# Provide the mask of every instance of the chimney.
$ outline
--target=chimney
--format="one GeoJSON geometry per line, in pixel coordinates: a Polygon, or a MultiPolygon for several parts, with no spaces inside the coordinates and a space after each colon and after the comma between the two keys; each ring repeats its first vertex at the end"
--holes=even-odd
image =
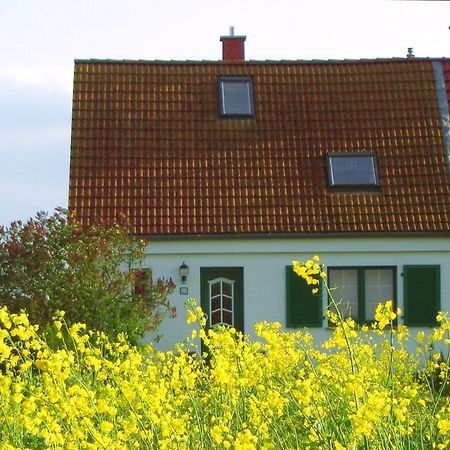
{"type": "Polygon", "coordinates": [[[245,47],[244,43],[246,39],[246,36],[234,36],[234,27],[230,27],[230,36],[221,36],[220,39],[222,41],[223,49],[223,55],[222,57],[223,61],[244,61],[245,57],[244,50],[245,52],[245,47]]]}

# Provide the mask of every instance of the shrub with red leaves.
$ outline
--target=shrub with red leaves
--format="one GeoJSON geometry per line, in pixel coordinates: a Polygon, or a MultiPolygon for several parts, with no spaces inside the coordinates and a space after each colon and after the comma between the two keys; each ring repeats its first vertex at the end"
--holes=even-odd
{"type": "Polygon", "coordinates": [[[27,311],[32,322],[40,324],[43,329],[57,310],[64,310],[66,319],[69,323],[84,322],[92,329],[101,330],[114,339],[119,333],[126,333],[132,343],[136,343],[146,331],[154,331],[165,316],[174,313],[167,296],[175,289],[172,280],[144,280],[147,284],[145,289],[135,289],[137,271],[140,271],[144,255],[145,242],[132,236],[128,231],[128,227],[121,223],[84,227],[68,214],[67,210],[59,209],[50,216],[42,212],[26,222],[15,221],[8,227],[0,227],[0,305],[6,305],[11,312],[27,311]]]}

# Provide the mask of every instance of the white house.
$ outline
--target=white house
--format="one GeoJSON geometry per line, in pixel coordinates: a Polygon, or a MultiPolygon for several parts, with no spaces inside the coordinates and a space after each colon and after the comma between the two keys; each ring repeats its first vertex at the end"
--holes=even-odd
{"type": "Polygon", "coordinates": [[[346,298],[340,307],[360,322],[371,321],[377,302],[391,297],[404,312],[399,322],[415,327],[432,327],[437,310],[450,310],[450,133],[449,129],[450,59],[409,58],[330,61],[249,61],[244,59],[244,36],[222,36],[223,59],[219,61],[145,61],[77,60],[75,65],[69,207],[84,224],[113,220],[124,213],[134,226],[134,233],[149,240],[147,261],[155,276],[172,277],[178,286],[171,299],[180,314],[163,322],[161,348],[165,349],[190,334],[182,308],[187,297],[199,298],[212,324],[229,323],[251,335],[255,321],[279,321],[288,329],[309,326],[320,339],[329,333],[323,312],[328,300],[324,291],[314,298],[289,268],[293,259],[305,260],[318,253],[338,296],[346,298]],[[190,269],[184,282],[178,271],[184,262],[190,269]]]}

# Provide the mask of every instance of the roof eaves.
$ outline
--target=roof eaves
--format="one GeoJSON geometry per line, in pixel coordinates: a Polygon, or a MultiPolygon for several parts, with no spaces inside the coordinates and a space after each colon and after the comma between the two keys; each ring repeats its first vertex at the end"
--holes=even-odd
{"type": "Polygon", "coordinates": [[[146,239],[163,241],[166,240],[208,240],[217,239],[221,240],[236,239],[254,239],[271,238],[275,239],[322,238],[362,238],[375,237],[373,238],[412,237],[432,238],[441,237],[450,237],[450,232],[425,232],[338,232],[316,233],[229,233],[219,234],[215,233],[207,234],[188,234],[138,235],[140,237],[146,239]]]}

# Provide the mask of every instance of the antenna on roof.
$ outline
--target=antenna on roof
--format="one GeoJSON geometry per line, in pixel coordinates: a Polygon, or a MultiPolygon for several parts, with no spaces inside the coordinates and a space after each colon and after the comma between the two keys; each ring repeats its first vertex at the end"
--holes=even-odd
{"type": "Polygon", "coordinates": [[[230,26],[229,31],[229,33],[231,37],[234,36],[234,26],[230,26]]]}
{"type": "Polygon", "coordinates": [[[413,48],[411,47],[409,48],[408,49],[407,58],[410,59],[414,58],[415,56],[413,52],[413,48]]]}

